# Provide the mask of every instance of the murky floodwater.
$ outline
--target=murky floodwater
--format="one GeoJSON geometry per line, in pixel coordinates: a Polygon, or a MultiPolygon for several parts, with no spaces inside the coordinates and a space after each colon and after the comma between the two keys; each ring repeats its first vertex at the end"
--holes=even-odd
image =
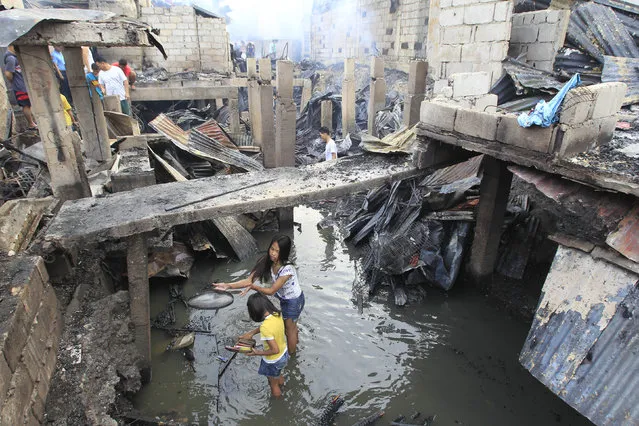
{"type": "MultiPolygon", "coordinates": [[[[430,288],[425,302],[398,309],[380,296],[364,307],[363,314],[359,314],[352,295],[355,267],[348,249],[332,230],[319,231],[315,226],[322,217],[318,211],[305,207],[295,208],[295,220],[302,223],[301,231],[293,230],[299,275],[306,295],[306,307],[300,322],[300,343],[297,357],[292,359],[285,371],[287,382],[283,400],[273,401],[265,378],[257,375],[259,358],[238,355],[225,372],[218,386],[219,355],[230,356],[223,347],[229,337],[237,335],[255,327],[246,312],[246,299],[237,295],[232,305],[219,311],[188,311],[182,306],[176,306],[179,326],[188,320],[211,322],[217,338],[202,334],[196,335],[194,373],[180,353],[163,351],[170,340],[163,331],[153,330],[153,380],[136,397],[136,406],[148,414],[172,414],[196,424],[285,425],[310,425],[317,419],[331,395],[340,394],[347,400],[336,419],[337,425],[349,425],[381,408],[387,413],[377,424],[386,424],[403,413],[407,418],[418,411],[426,415],[437,414],[435,425],[585,425],[590,423],[557,398],[525,371],[516,360],[527,333],[528,326],[489,306],[482,296],[469,289],[455,289],[449,295],[430,288]]],[[[188,298],[202,289],[203,285],[214,280],[227,281],[246,276],[253,263],[202,262],[197,262],[183,292],[188,298]]],[[[168,301],[167,285],[161,284],[152,288],[152,316],[161,311],[168,301]]],[[[266,249],[272,235],[257,235],[262,249],[266,249]]]]}

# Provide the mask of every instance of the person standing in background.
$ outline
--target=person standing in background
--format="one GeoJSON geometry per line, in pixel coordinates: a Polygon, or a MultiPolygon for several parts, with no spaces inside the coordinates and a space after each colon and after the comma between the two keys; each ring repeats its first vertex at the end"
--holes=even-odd
{"type": "Polygon", "coordinates": [[[114,95],[119,97],[122,111],[124,114],[131,115],[131,111],[129,103],[130,98],[129,83],[127,78],[124,73],[119,67],[113,66],[102,57],[98,57],[95,61],[100,69],[98,76],[98,80],[104,91],[104,96],[110,96],[114,95]]]}
{"type": "Polygon", "coordinates": [[[91,72],[86,74],[86,78],[87,84],[89,88],[90,96],[94,95],[92,89],[95,89],[99,96],[102,101],[104,96],[102,88],[98,80],[98,77],[100,70],[96,63],[91,63],[91,72]]]}
{"type": "Polygon", "coordinates": [[[121,59],[117,62],[112,64],[112,65],[120,68],[124,73],[128,80],[130,89],[135,90],[134,84],[136,81],[136,74],[134,70],[129,66],[126,59],[121,59]]]}
{"type": "Polygon", "coordinates": [[[5,69],[4,73],[6,78],[11,84],[13,90],[18,104],[22,109],[24,115],[27,121],[28,130],[35,130],[37,129],[31,110],[31,105],[21,68],[13,45],[9,45],[4,56],[4,63],[5,69]]]}
{"type": "Polygon", "coordinates": [[[51,57],[57,71],[60,87],[60,91],[71,104],[73,103],[70,88],[68,82],[66,70],[66,65],[64,57],[62,52],[64,48],[61,46],[54,46],[50,53],[51,53],[51,57]]]}

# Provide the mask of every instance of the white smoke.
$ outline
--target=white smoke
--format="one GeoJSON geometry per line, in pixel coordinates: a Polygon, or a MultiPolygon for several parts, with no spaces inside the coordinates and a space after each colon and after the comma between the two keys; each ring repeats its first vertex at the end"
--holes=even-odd
{"type": "Polygon", "coordinates": [[[232,22],[227,27],[233,40],[266,40],[275,39],[302,40],[305,32],[309,31],[311,13],[313,0],[298,0],[294,1],[286,0],[221,0],[220,7],[228,6],[231,10],[228,14],[232,22]]]}

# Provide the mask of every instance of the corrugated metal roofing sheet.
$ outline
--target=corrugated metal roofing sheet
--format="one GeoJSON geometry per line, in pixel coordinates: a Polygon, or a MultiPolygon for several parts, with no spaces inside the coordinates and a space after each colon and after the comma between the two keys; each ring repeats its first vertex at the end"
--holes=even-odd
{"type": "Polygon", "coordinates": [[[626,95],[624,101],[624,105],[629,105],[639,102],[639,58],[633,58],[617,57],[609,56],[604,56],[604,66],[602,74],[602,82],[624,82],[627,86],[626,95]]]}
{"type": "Polygon", "coordinates": [[[572,44],[582,49],[600,62],[604,62],[604,55],[639,58],[639,49],[629,32],[611,8],[594,3],[583,3],[574,8],[571,13],[567,36],[567,40],[572,44]]]}
{"type": "Polygon", "coordinates": [[[639,361],[639,326],[636,316],[639,312],[639,291],[636,286],[639,276],[602,260],[596,260],[586,253],[560,246],[543,288],[542,296],[530,331],[520,355],[520,362],[539,380],[566,402],[598,425],[639,425],[639,394],[636,390],[639,379],[637,372],[639,361]]]}
{"type": "Polygon", "coordinates": [[[617,230],[609,234],[606,240],[608,245],[616,250],[627,258],[639,263],[639,202],[625,216],[619,224],[617,230]]]}
{"type": "Polygon", "coordinates": [[[237,150],[237,147],[222,128],[219,125],[216,120],[212,119],[196,127],[198,130],[207,136],[214,139],[220,143],[228,148],[237,150]]]}
{"type": "Polygon", "coordinates": [[[478,155],[464,162],[460,163],[437,170],[425,178],[419,185],[438,190],[443,186],[458,181],[471,178],[475,178],[479,176],[480,170],[484,155],[478,155]]]}
{"type": "Polygon", "coordinates": [[[149,123],[153,129],[167,137],[170,140],[178,147],[196,156],[209,160],[216,161],[235,166],[246,171],[260,171],[264,169],[262,165],[258,162],[235,149],[231,149],[227,147],[206,135],[196,129],[186,132],[180,128],[169,118],[165,114],[161,114],[149,123]]]}
{"type": "Polygon", "coordinates": [[[190,133],[189,138],[189,148],[194,152],[202,153],[216,160],[239,168],[246,171],[258,171],[265,170],[263,166],[255,160],[236,150],[229,149],[220,143],[202,133],[197,129],[193,129],[190,133]]]}

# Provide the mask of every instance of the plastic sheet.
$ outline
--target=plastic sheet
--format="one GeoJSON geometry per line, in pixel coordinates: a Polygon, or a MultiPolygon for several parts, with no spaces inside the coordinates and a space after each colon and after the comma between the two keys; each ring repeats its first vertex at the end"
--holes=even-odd
{"type": "Polygon", "coordinates": [[[522,113],[518,118],[519,125],[523,127],[529,127],[533,125],[544,127],[548,127],[559,120],[558,113],[561,105],[568,91],[574,87],[578,86],[581,82],[579,74],[575,74],[564,86],[551,101],[547,102],[541,99],[532,112],[528,113],[522,113]]]}

